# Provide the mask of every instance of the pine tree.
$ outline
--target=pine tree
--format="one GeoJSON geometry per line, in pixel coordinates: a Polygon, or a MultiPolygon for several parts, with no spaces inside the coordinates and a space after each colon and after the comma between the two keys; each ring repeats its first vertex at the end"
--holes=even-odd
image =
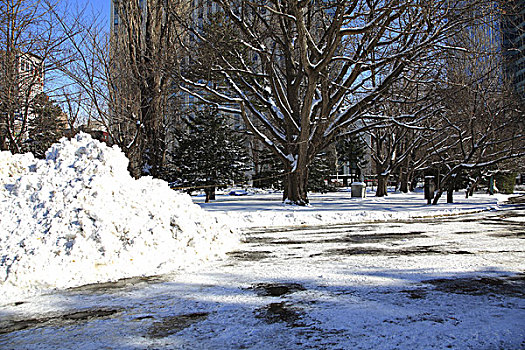
{"type": "Polygon", "coordinates": [[[353,173],[354,173],[359,177],[363,176],[362,171],[367,162],[365,158],[366,152],[365,148],[366,144],[359,135],[352,136],[342,137],[337,140],[336,143],[337,160],[339,168],[343,167],[346,162],[353,173]]]}
{"type": "Polygon", "coordinates": [[[333,154],[327,151],[324,151],[316,155],[309,167],[308,187],[308,191],[326,193],[324,192],[334,191],[335,187],[330,183],[330,176],[335,173],[335,162],[333,158],[333,154]]]}
{"type": "Polygon", "coordinates": [[[249,161],[242,137],[231,128],[216,110],[205,109],[197,112],[186,121],[187,129],[178,138],[178,145],[174,153],[173,162],[175,179],[182,187],[197,188],[204,188],[206,195],[206,203],[215,198],[215,191],[216,187],[224,186],[234,181],[244,180],[245,172],[250,170],[249,161]]]}
{"type": "Polygon", "coordinates": [[[252,178],[254,187],[262,188],[283,189],[284,169],[282,164],[276,156],[270,151],[266,149],[253,149],[254,157],[258,160],[255,162],[255,173],[252,178]]]}
{"type": "Polygon", "coordinates": [[[42,94],[35,97],[34,104],[32,110],[32,116],[29,121],[28,133],[28,137],[24,142],[22,150],[33,153],[36,158],[44,158],[47,150],[52,144],[56,142],[65,135],[66,121],[62,117],[63,113],[59,106],[55,105],[46,95],[42,94]]]}

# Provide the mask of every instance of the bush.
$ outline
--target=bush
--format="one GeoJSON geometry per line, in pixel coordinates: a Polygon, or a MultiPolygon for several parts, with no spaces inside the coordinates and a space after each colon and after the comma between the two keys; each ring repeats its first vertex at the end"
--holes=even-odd
{"type": "Polygon", "coordinates": [[[505,194],[510,194],[514,193],[514,189],[516,184],[516,173],[510,172],[507,172],[503,173],[499,173],[495,175],[496,184],[496,188],[497,186],[499,192],[505,194]]]}

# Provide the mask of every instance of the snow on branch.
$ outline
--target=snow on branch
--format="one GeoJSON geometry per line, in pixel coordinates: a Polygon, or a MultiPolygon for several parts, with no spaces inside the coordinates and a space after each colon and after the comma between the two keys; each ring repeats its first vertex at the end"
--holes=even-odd
{"type": "MultiPolygon", "coordinates": [[[[241,99],[229,96],[219,92],[215,89],[211,88],[208,84],[198,83],[190,80],[182,76],[181,79],[185,84],[196,87],[197,88],[203,90],[212,94],[221,100],[227,102],[233,103],[237,103],[241,102],[241,99]]],[[[201,99],[201,95],[184,87],[181,84],[181,88],[186,92],[201,99]]]]}
{"type": "Polygon", "coordinates": [[[283,132],[277,129],[277,126],[271,123],[253,104],[250,99],[232,78],[224,71],[224,76],[229,85],[231,86],[239,97],[238,102],[243,102],[243,106],[247,105],[251,113],[255,115],[259,121],[263,123],[267,130],[269,130],[273,136],[281,142],[285,142],[286,138],[283,132]]]}

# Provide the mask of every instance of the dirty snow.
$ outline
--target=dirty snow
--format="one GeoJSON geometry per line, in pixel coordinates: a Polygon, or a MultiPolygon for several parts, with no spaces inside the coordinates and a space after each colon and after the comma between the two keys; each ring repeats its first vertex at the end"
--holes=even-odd
{"type": "Polygon", "coordinates": [[[463,216],[405,222],[356,223],[338,226],[255,229],[246,230],[242,244],[224,260],[218,260],[191,270],[144,280],[128,280],[109,285],[97,285],[53,293],[0,307],[0,348],[11,349],[253,349],[334,349],[523,349],[525,345],[525,316],[523,226],[507,219],[525,215],[524,207],[519,210],[492,211],[463,216]]]}
{"type": "Polygon", "coordinates": [[[238,241],[238,237],[225,225],[209,215],[192,202],[189,196],[172,191],[165,182],[146,177],[135,181],[127,171],[128,160],[117,147],[110,148],[85,134],[80,134],[70,141],[65,139],[49,148],[45,160],[35,159],[31,154],[15,155],[5,151],[0,153],[0,285],[1,303],[55,288],[64,288],[119,279],[125,277],[165,273],[210,259],[231,249],[238,241]]]}

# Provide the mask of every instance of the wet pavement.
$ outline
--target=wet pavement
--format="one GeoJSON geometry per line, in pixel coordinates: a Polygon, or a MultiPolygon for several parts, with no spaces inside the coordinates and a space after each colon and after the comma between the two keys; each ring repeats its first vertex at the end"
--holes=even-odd
{"type": "Polygon", "coordinates": [[[98,349],[256,349],[439,348],[514,349],[525,348],[525,238],[525,205],[516,203],[507,205],[504,210],[461,216],[402,221],[307,227],[257,228],[244,232],[244,243],[224,260],[169,275],[132,278],[109,283],[89,285],[17,302],[0,308],[0,349],[62,349],[75,348],[98,349]]]}

